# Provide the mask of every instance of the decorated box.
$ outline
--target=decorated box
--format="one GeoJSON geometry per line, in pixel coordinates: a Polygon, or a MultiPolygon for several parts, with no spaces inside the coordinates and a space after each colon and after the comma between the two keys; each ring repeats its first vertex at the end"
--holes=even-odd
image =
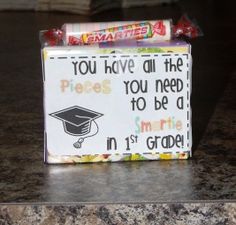
{"type": "Polygon", "coordinates": [[[45,47],[42,50],[43,78],[44,86],[45,140],[45,150],[44,159],[46,163],[75,163],[98,162],[109,162],[139,160],[186,159],[191,156],[192,137],[191,132],[191,109],[190,105],[191,83],[191,47],[188,43],[177,41],[159,43],[133,42],[118,42],[111,44],[101,44],[89,46],[67,46],[45,47]]]}

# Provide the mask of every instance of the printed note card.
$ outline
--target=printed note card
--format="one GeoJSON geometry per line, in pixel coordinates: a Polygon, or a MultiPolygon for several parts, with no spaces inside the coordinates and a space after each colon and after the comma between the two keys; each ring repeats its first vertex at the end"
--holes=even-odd
{"type": "Polygon", "coordinates": [[[111,162],[116,161],[145,160],[176,159],[186,159],[191,156],[192,137],[191,132],[191,108],[190,104],[191,84],[191,56],[188,43],[180,46],[182,50],[178,52],[178,45],[169,43],[167,52],[154,51],[159,46],[142,47],[143,51],[137,51],[137,48],[107,49],[93,47],[95,49],[75,47],[46,47],[42,51],[44,90],[45,136],[45,162],[50,163],[111,162]],[[173,44],[174,51],[170,51],[173,44]],[[184,46],[187,51],[182,51],[184,46]]]}

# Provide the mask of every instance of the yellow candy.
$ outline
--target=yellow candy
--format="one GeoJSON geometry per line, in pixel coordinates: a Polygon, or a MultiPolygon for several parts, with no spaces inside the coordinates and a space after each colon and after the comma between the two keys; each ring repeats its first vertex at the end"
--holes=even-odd
{"type": "Polygon", "coordinates": [[[140,160],[140,155],[138,154],[132,154],[131,157],[130,161],[131,159],[131,161],[140,160]]]}
{"type": "Polygon", "coordinates": [[[173,159],[172,158],[172,154],[168,153],[161,153],[160,155],[160,159],[165,160],[173,159]]]}

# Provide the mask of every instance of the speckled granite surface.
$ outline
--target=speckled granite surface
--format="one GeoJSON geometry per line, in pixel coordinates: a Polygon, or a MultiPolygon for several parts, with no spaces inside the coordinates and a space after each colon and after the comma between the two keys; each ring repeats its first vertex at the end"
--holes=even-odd
{"type": "Polygon", "coordinates": [[[14,205],[8,206],[0,206],[0,224],[9,225],[16,225],[20,224],[25,225],[29,224],[40,225],[46,225],[50,224],[57,225],[68,225],[72,224],[79,225],[89,224],[108,225],[133,225],[137,224],[160,225],[185,225],[189,224],[194,225],[232,225],[236,224],[236,209],[234,203],[220,203],[216,204],[210,203],[195,203],[183,204],[174,203],[170,204],[133,204],[121,205],[117,204],[101,205],[50,205],[18,206],[14,205]]]}
{"type": "Polygon", "coordinates": [[[9,161],[1,165],[2,174],[1,187],[1,200],[5,203],[0,204],[0,224],[6,225],[27,224],[43,225],[52,224],[58,225],[65,224],[128,224],[164,224],[172,225],[176,224],[209,225],[232,225],[236,224],[236,206],[235,149],[235,110],[233,88],[236,83],[235,77],[233,77],[215,111],[193,160],[189,161],[178,161],[159,162],[103,164],[90,164],[83,166],[53,166],[45,167],[40,163],[34,162],[21,166],[25,159],[20,160],[13,155],[9,156],[8,160],[17,161],[13,168],[9,161]],[[7,202],[24,202],[24,204],[7,204],[7,202]],[[45,201],[39,204],[29,203],[32,201],[45,201]],[[57,203],[61,201],[66,203],[57,203]]]}

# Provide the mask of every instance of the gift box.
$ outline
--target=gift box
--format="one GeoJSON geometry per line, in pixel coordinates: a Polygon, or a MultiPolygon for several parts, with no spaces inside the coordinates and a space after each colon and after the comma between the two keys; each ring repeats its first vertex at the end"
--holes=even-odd
{"type": "Polygon", "coordinates": [[[44,161],[51,164],[56,163],[114,162],[119,161],[175,159],[188,159],[191,155],[192,138],[191,131],[191,108],[190,104],[192,63],[191,58],[191,45],[182,41],[173,41],[161,43],[154,43],[142,41],[127,41],[125,42],[103,43],[94,45],[82,46],[63,46],[43,47],[42,52],[43,78],[44,88],[44,115],[45,119],[44,146],[44,161]]]}

